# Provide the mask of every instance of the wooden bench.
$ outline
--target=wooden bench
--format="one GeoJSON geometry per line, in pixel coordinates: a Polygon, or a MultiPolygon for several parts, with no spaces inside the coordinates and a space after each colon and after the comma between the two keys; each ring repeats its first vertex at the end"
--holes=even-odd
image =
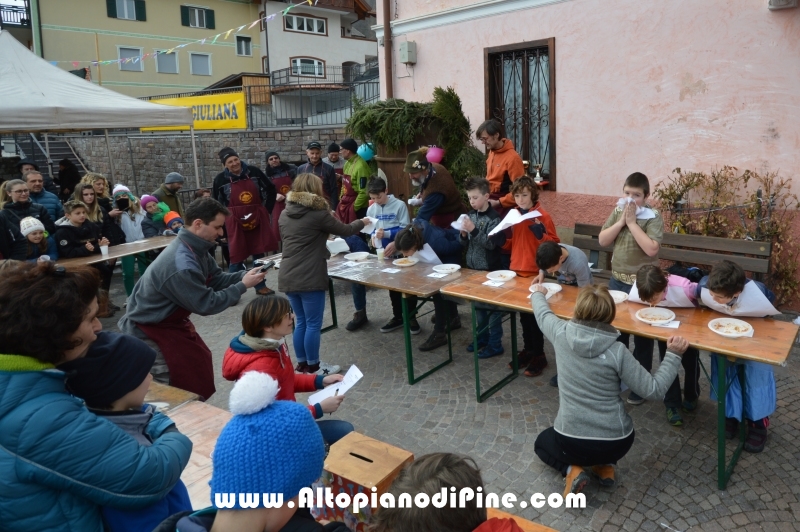
{"type": "MultiPolygon", "coordinates": [[[[739,264],[745,271],[753,273],[756,280],[763,280],[763,276],[769,272],[771,248],[771,242],[741,240],[665,232],[658,255],[658,259],[689,265],[711,266],[720,261],[726,259],[739,264]]],[[[609,280],[611,275],[610,264],[613,246],[600,246],[598,239],[602,226],[576,223],[573,244],[577,248],[589,251],[589,261],[594,262],[596,267],[604,269],[598,273],[593,272],[593,276],[600,279],[609,280]],[[600,252],[606,253],[606,259],[602,265],[600,263],[600,252]]]]}
{"type": "Polygon", "coordinates": [[[487,518],[513,519],[520,528],[525,532],[556,532],[555,529],[539,524],[533,522],[506,512],[493,508],[487,508],[487,518]]]}

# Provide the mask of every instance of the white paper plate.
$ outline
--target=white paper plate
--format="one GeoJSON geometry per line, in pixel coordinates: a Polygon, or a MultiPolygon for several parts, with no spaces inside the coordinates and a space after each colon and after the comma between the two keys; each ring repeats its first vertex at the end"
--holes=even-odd
{"type": "Polygon", "coordinates": [[[513,279],[516,275],[515,271],[505,270],[500,270],[488,273],[486,277],[491,280],[500,281],[507,281],[513,279]]]}
{"type": "Polygon", "coordinates": [[[368,258],[369,254],[368,252],[353,252],[355,253],[350,253],[344,256],[345,259],[349,261],[359,261],[364,260],[368,258]]]}
{"type": "Polygon", "coordinates": [[[649,307],[638,310],[635,314],[636,318],[645,323],[650,324],[659,324],[659,325],[668,323],[674,320],[675,316],[674,312],[666,308],[656,307],[649,307]]]}
{"type": "Polygon", "coordinates": [[[420,261],[416,258],[412,257],[406,257],[404,258],[397,259],[392,262],[393,265],[403,267],[409,267],[415,265],[420,261]]]}
{"type": "Polygon", "coordinates": [[[445,273],[450,274],[455,272],[461,269],[461,266],[456,264],[440,264],[442,265],[437,265],[433,267],[433,271],[440,273],[445,273]]]}
{"type": "MultiPolygon", "coordinates": [[[[548,298],[554,294],[562,291],[562,286],[557,283],[541,283],[541,286],[547,289],[547,293],[546,297],[548,298]]],[[[537,284],[533,284],[529,287],[529,291],[533,293],[534,291],[534,287],[537,284]]]]}
{"type": "Polygon", "coordinates": [[[748,335],[753,329],[752,325],[744,321],[732,318],[718,318],[712,320],[708,323],[708,327],[714,332],[728,338],[736,338],[748,335]]]}
{"type": "Polygon", "coordinates": [[[628,294],[622,291],[613,290],[609,290],[609,294],[611,295],[613,299],[616,304],[620,304],[628,299],[628,294]]]}

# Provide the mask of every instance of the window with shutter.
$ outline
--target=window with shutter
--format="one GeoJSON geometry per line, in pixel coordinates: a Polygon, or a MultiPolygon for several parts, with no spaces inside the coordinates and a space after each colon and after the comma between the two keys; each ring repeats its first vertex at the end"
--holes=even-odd
{"type": "Polygon", "coordinates": [[[135,20],[140,21],[146,21],[146,13],[145,0],[134,0],[135,6],[135,20]]]}
{"type": "Polygon", "coordinates": [[[189,7],[187,6],[180,6],[181,25],[184,26],[190,26],[190,22],[189,7]]]}
{"type": "Polygon", "coordinates": [[[204,26],[208,29],[215,29],[215,21],[214,10],[206,9],[205,12],[205,18],[206,26],[204,26]]]}
{"type": "Polygon", "coordinates": [[[117,18],[117,4],[116,0],[106,0],[107,6],[107,13],[108,17],[113,18],[117,18]]]}
{"type": "Polygon", "coordinates": [[[136,20],[135,0],[115,0],[115,6],[116,18],[130,20],[136,20]]]}

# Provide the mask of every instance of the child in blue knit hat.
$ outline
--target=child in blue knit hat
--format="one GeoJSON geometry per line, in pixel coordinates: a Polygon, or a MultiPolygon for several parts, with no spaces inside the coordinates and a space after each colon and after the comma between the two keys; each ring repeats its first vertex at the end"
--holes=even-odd
{"type": "Polygon", "coordinates": [[[253,371],[244,374],[235,384],[229,398],[229,409],[234,416],[222,430],[212,455],[213,471],[210,483],[212,506],[194,513],[184,512],[173,516],[161,523],[153,532],[207,532],[211,530],[245,532],[313,532],[348,532],[343,523],[330,523],[324,526],[314,521],[307,509],[296,509],[301,488],[309,487],[321,476],[325,453],[321,432],[305,406],[292,401],[276,400],[279,388],[277,380],[264,373],[253,371]],[[261,498],[257,507],[243,510],[239,494],[273,494],[282,496],[280,508],[266,508],[261,498]]]}

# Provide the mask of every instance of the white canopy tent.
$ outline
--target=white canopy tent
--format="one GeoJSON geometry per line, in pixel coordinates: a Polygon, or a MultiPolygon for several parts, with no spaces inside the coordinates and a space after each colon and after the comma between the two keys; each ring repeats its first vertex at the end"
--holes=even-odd
{"type": "MultiPolygon", "coordinates": [[[[0,133],[19,132],[56,132],[99,129],[105,129],[108,144],[108,128],[132,128],[166,126],[190,126],[194,158],[196,180],[199,188],[199,176],[196,154],[192,112],[191,108],[162,105],[139,100],[104,88],[82,79],[53,65],[34,54],[18,41],[7,31],[0,30],[0,133]]],[[[113,160],[109,151],[109,159],[113,175],[113,160]]]]}

